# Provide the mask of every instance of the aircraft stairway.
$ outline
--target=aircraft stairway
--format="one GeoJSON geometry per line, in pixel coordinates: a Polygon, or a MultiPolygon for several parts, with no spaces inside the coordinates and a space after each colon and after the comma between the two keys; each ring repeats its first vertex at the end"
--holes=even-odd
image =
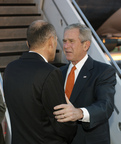
{"type": "MultiPolygon", "coordinates": [[[[121,81],[119,77],[120,75],[121,77],[121,71],[120,69],[112,58],[100,39],[97,35],[88,21],[85,17],[81,10],[79,8],[75,1],[76,0],[28,0],[4,0],[3,6],[5,7],[5,4],[9,1],[10,3],[17,1],[20,3],[20,1],[24,2],[27,1],[31,1],[32,4],[35,3],[37,11],[35,13],[39,10],[39,16],[37,16],[37,19],[43,19],[48,21],[54,25],[57,32],[58,39],[58,43],[56,57],[55,61],[56,61],[63,64],[64,63],[68,63],[68,62],[65,57],[63,52],[62,49],[63,41],[62,43],[63,36],[63,32],[65,27],[70,24],[80,22],[80,23],[88,25],[91,29],[93,33],[92,43],[90,48],[88,52],[90,56],[96,60],[106,63],[110,64],[106,57],[105,56],[103,51],[101,50],[103,49],[111,59],[111,62],[116,69],[117,73],[116,77],[117,79],[116,89],[115,100],[115,108],[111,118],[110,119],[110,124],[111,140],[111,144],[119,144],[121,140],[121,106],[120,102],[121,96],[120,92],[121,86],[121,81]]],[[[2,48],[0,47],[1,48],[3,52],[0,51],[0,66],[1,70],[5,68],[8,62],[3,63],[1,60],[5,59],[5,56],[9,58],[11,54],[7,55],[8,51],[13,54],[14,52],[16,53],[20,52],[19,54],[24,51],[28,50],[25,43],[26,39],[25,33],[22,30],[24,29],[25,31],[27,27],[31,21],[36,19],[33,19],[29,21],[29,22],[25,20],[26,18],[23,20],[19,20],[22,21],[21,24],[15,24],[11,22],[11,25],[9,26],[5,17],[2,16],[6,15],[4,10],[3,9],[4,13],[0,18],[0,19],[3,18],[3,22],[2,26],[0,23],[0,33],[2,32],[2,34],[0,34],[0,45],[2,44],[2,48]],[[14,34],[16,33],[21,33],[18,37],[14,34]],[[14,41],[12,44],[13,39],[17,40],[17,45],[14,41]],[[6,34],[5,29],[9,32],[9,35],[6,34]],[[23,45],[21,48],[21,44],[21,40],[23,45]],[[22,29],[21,31],[20,28],[22,25],[22,29]],[[19,42],[17,39],[21,39],[19,42]],[[5,41],[7,40],[12,40],[10,41],[5,41]],[[26,21],[25,25],[24,21],[26,21]],[[7,49],[11,49],[10,51],[7,49]],[[7,53],[5,52],[3,51],[7,51],[7,53]],[[10,45],[11,42],[12,45],[10,45]],[[11,30],[9,29],[12,28],[11,30]]],[[[11,134],[10,127],[8,133],[5,137],[10,138],[11,134]],[[6,136],[9,135],[8,137],[6,136]]],[[[8,115],[6,115],[8,125],[10,126],[9,121],[8,115]]],[[[28,13],[32,13],[28,10],[23,12],[22,16],[23,15],[27,12],[28,13]]],[[[1,84],[1,92],[2,90],[2,76],[0,80],[1,84]]],[[[12,10],[9,10],[10,14],[12,10]]],[[[6,144],[10,144],[8,141],[6,144]]],[[[6,6],[7,7],[6,9],[10,6],[6,6]]],[[[31,7],[33,6],[28,6],[31,7]]]]}
{"type": "Polygon", "coordinates": [[[42,15],[37,3],[33,0],[0,0],[0,72],[3,72],[8,63],[20,57],[20,56],[23,52],[28,51],[28,47],[26,45],[26,31],[29,24],[33,21],[38,19],[42,19],[42,15]]]}

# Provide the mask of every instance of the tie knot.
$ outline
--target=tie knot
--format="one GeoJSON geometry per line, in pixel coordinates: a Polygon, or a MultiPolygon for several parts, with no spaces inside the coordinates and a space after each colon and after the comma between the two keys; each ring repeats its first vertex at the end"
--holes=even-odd
{"type": "Polygon", "coordinates": [[[74,65],[71,70],[71,71],[75,71],[76,69],[76,67],[74,65]]]}

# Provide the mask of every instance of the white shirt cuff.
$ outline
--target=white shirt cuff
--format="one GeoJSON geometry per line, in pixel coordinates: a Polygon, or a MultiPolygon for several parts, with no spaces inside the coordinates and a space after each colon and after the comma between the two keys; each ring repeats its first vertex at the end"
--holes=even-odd
{"type": "Polygon", "coordinates": [[[82,117],[84,118],[80,120],[83,122],[90,122],[90,116],[88,110],[85,108],[80,108],[83,112],[84,117],[82,117]]]}

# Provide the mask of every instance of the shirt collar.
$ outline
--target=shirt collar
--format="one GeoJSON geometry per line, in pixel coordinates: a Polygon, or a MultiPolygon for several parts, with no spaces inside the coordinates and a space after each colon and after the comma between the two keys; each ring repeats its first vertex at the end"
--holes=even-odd
{"type": "MultiPolygon", "coordinates": [[[[46,62],[48,63],[47,59],[42,55],[38,53],[36,54],[39,54],[45,61],[46,62]]],[[[37,52],[31,51],[28,52],[36,53],[37,52]]]]}
{"type": "MultiPolygon", "coordinates": [[[[75,65],[77,70],[80,71],[84,64],[88,58],[88,57],[87,53],[84,58],[81,60],[75,65]]],[[[69,66],[69,72],[74,65],[73,66],[72,61],[69,66]]]]}

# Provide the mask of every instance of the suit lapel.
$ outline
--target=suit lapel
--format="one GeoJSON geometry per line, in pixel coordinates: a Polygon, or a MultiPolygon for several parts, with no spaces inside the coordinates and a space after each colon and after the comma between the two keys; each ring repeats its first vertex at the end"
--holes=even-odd
{"type": "Polygon", "coordinates": [[[93,67],[93,61],[91,57],[88,57],[88,58],[84,65],[79,73],[79,74],[76,81],[71,95],[70,100],[73,104],[74,102],[78,96],[79,94],[82,90],[86,83],[90,77],[91,75],[90,71],[93,67]]]}

